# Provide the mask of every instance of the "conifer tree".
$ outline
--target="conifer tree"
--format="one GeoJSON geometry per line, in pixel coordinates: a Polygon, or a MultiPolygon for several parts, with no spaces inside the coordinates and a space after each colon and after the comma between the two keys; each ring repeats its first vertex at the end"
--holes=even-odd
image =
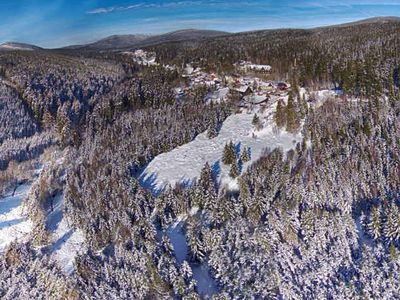
{"type": "Polygon", "coordinates": [[[260,117],[256,114],[254,114],[253,119],[251,123],[258,129],[256,130],[259,130],[261,126],[261,122],[260,117]]]}
{"type": "Polygon", "coordinates": [[[370,234],[375,240],[380,238],[381,236],[382,225],[381,222],[381,212],[379,206],[375,207],[371,210],[368,226],[368,230],[370,234]]]}
{"type": "Polygon", "coordinates": [[[235,147],[232,141],[229,142],[229,143],[225,145],[223,154],[222,161],[224,164],[228,165],[232,164],[235,160],[236,158],[235,147]]]}
{"type": "Polygon", "coordinates": [[[300,126],[300,120],[298,114],[296,105],[292,92],[289,92],[288,105],[287,103],[286,110],[286,129],[287,131],[292,133],[296,133],[300,126]]]}
{"type": "Polygon", "coordinates": [[[207,190],[211,190],[213,186],[212,170],[208,162],[206,162],[201,171],[200,176],[199,182],[203,189],[207,190]]]}
{"type": "Polygon", "coordinates": [[[207,137],[210,139],[215,138],[217,135],[218,137],[218,122],[215,118],[211,118],[209,124],[207,133],[207,137]]]}
{"type": "Polygon", "coordinates": [[[396,247],[393,242],[390,244],[389,251],[391,260],[395,262],[396,260],[397,262],[398,256],[398,252],[396,248],[396,247]]]}
{"type": "Polygon", "coordinates": [[[392,203],[387,213],[386,220],[384,226],[384,231],[385,237],[388,241],[392,242],[393,241],[397,241],[400,237],[400,223],[399,210],[396,204],[392,203]]]}
{"type": "Polygon", "coordinates": [[[395,75],[391,74],[389,75],[388,86],[388,93],[389,101],[393,101],[395,97],[395,85],[393,77],[395,75]]]}
{"type": "Polygon", "coordinates": [[[250,161],[250,153],[249,155],[250,149],[248,148],[244,148],[241,153],[240,158],[243,163],[245,163],[249,161],[250,161]]]}
{"type": "Polygon", "coordinates": [[[277,106],[274,118],[277,127],[280,128],[284,127],[286,122],[285,117],[285,107],[282,101],[283,100],[279,100],[277,104],[277,106]]]}
{"type": "Polygon", "coordinates": [[[237,160],[236,159],[234,163],[232,163],[231,168],[229,173],[230,177],[235,178],[239,175],[239,168],[237,160]]]}
{"type": "Polygon", "coordinates": [[[207,162],[204,166],[201,172],[200,176],[199,183],[201,201],[200,201],[202,205],[203,206],[207,208],[211,208],[215,205],[216,197],[216,192],[213,178],[212,171],[210,166],[207,162]]]}

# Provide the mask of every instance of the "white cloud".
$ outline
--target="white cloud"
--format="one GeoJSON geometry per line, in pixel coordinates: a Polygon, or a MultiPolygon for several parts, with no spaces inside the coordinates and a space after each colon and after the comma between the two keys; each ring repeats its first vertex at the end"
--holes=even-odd
{"type": "Polygon", "coordinates": [[[88,11],[87,14],[100,14],[109,13],[115,10],[115,7],[110,7],[108,8],[97,8],[93,10],[88,11]]]}
{"type": "Polygon", "coordinates": [[[204,5],[208,5],[213,4],[217,1],[208,1],[201,0],[197,1],[183,1],[163,3],[151,3],[145,4],[145,3],[123,6],[102,7],[87,11],[87,14],[104,14],[121,11],[132,10],[142,8],[167,8],[183,6],[204,5]]]}

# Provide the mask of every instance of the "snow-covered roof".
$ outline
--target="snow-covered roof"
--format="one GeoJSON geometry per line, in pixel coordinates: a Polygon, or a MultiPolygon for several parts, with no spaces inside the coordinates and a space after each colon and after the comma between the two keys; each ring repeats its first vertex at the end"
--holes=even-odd
{"type": "Polygon", "coordinates": [[[249,68],[256,70],[264,70],[269,71],[273,68],[269,65],[263,65],[251,64],[250,63],[249,68]]]}
{"type": "Polygon", "coordinates": [[[206,96],[206,100],[209,101],[217,101],[226,100],[227,97],[230,89],[227,87],[223,87],[225,88],[221,88],[215,91],[210,93],[206,96]]]}
{"type": "Polygon", "coordinates": [[[248,90],[249,86],[245,85],[240,86],[238,89],[237,87],[237,91],[241,92],[242,93],[246,92],[248,90]]]}
{"type": "Polygon", "coordinates": [[[268,99],[267,95],[248,95],[250,96],[246,96],[243,98],[246,102],[254,104],[259,104],[264,102],[268,99]]]}

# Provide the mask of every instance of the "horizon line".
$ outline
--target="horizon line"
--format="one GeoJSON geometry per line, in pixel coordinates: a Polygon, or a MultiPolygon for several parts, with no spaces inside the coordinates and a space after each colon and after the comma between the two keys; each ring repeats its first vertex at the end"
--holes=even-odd
{"type": "Polygon", "coordinates": [[[20,41],[5,41],[0,43],[2,45],[12,43],[24,44],[32,46],[38,47],[44,50],[56,50],[74,46],[82,46],[89,45],[107,38],[115,36],[127,36],[142,35],[146,35],[150,37],[172,33],[182,31],[196,30],[197,31],[217,31],[223,33],[235,35],[234,34],[248,33],[260,31],[277,30],[309,30],[329,27],[343,25],[350,25],[354,23],[377,19],[396,19],[400,22],[400,16],[386,15],[388,16],[372,16],[374,17],[356,19],[347,22],[333,23],[322,25],[309,26],[293,27],[283,27],[259,28],[250,30],[236,31],[230,31],[220,30],[217,28],[214,29],[210,28],[205,29],[199,28],[185,28],[169,31],[157,33],[133,33],[119,34],[117,33],[108,35],[100,36],[97,38],[92,40],[88,40],[83,43],[74,43],[74,42],[56,47],[45,47],[38,44],[33,44],[19,40],[20,41]]]}

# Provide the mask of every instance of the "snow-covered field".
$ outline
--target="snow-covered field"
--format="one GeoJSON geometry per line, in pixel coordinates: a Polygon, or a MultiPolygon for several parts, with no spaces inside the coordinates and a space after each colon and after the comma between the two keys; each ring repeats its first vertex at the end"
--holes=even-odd
{"type": "Polygon", "coordinates": [[[155,192],[162,190],[168,184],[173,185],[180,182],[188,183],[199,177],[202,168],[207,161],[212,167],[214,173],[217,173],[221,185],[233,189],[237,189],[237,182],[229,177],[229,167],[224,165],[221,160],[225,144],[231,141],[235,144],[237,151],[249,147],[251,154],[251,161],[243,165],[242,172],[253,162],[260,158],[265,152],[267,148],[271,149],[280,148],[285,152],[295,147],[297,143],[302,141],[302,134],[293,135],[287,132],[274,130],[274,123],[273,118],[276,107],[276,100],[269,105],[262,114],[260,111],[244,112],[232,115],[226,119],[217,137],[210,140],[205,132],[199,135],[191,142],[176,148],[169,152],[161,154],[151,161],[140,176],[141,183],[155,192]],[[253,117],[255,112],[257,113],[263,123],[263,129],[257,130],[252,124],[253,117]]]}
{"type": "Polygon", "coordinates": [[[63,194],[58,194],[54,200],[54,210],[48,214],[47,219],[46,228],[50,231],[53,242],[50,248],[50,254],[52,258],[54,258],[65,273],[69,274],[74,271],[74,260],[77,254],[84,252],[86,250],[85,241],[83,234],[80,230],[72,228],[68,223],[63,213],[64,199],[63,194]]]}
{"type": "MultiPolygon", "coordinates": [[[[46,218],[46,228],[49,232],[51,237],[51,243],[48,248],[50,257],[55,260],[64,271],[68,274],[74,272],[73,263],[76,255],[81,252],[86,250],[84,235],[78,230],[71,227],[64,216],[63,207],[64,209],[64,198],[63,193],[59,193],[53,200],[53,210],[48,212],[46,218]]],[[[25,241],[29,240],[33,225],[32,221],[29,219],[24,211],[24,201],[28,196],[35,180],[18,186],[14,193],[11,190],[4,198],[0,198],[0,254],[4,251],[6,247],[14,241],[25,241]]],[[[36,180],[40,177],[46,166],[40,165],[35,171],[36,180]]],[[[54,163],[62,164],[63,160],[59,159],[54,163]]]]}
{"type": "Polygon", "coordinates": [[[31,183],[26,183],[18,186],[14,194],[14,196],[12,191],[7,194],[4,198],[0,198],[0,253],[4,251],[7,246],[14,241],[21,241],[27,238],[32,229],[32,222],[24,215],[22,203],[25,198],[28,194],[31,187],[31,183]]]}

